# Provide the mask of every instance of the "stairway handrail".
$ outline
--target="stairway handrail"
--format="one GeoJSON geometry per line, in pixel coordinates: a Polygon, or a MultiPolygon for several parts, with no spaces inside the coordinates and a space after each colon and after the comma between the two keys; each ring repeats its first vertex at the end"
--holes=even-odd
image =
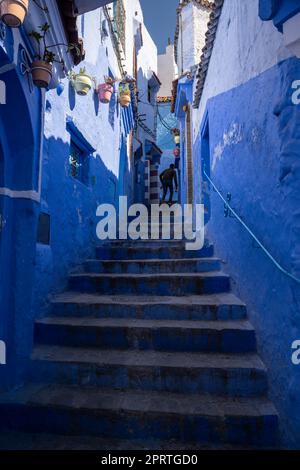
{"type": "Polygon", "coordinates": [[[230,211],[233,215],[247,231],[259,246],[278,269],[284,274],[296,282],[300,284],[300,279],[291,273],[286,270],[271,254],[268,250],[260,241],[252,231],[236,212],[231,206],[228,201],[224,198],[220,191],[216,186],[204,169],[203,173],[214,189],[219,196],[230,211]]]}

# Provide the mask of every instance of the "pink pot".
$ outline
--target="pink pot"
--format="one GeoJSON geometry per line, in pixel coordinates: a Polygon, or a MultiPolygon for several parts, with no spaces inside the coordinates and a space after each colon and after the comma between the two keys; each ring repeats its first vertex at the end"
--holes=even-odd
{"type": "Polygon", "coordinates": [[[114,90],[112,85],[105,83],[101,84],[100,84],[98,88],[98,94],[99,100],[101,103],[108,104],[110,101],[114,90]]]}
{"type": "Polygon", "coordinates": [[[179,148],[175,148],[173,151],[174,156],[177,158],[180,156],[180,149],[179,148]]]}

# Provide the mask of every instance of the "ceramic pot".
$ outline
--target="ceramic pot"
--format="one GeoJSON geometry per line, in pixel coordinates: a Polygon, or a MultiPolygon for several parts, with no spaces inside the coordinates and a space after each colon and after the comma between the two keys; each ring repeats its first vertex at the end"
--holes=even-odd
{"type": "Polygon", "coordinates": [[[92,88],[93,84],[92,80],[90,76],[84,73],[79,73],[74,77],[73,81],[73,85],[77,94],[82,96],[86,96],[92,88]]]}
{"type": "Polygon", "coordinates": [[[98,94],[99,100],[101,103],[108,104],[110,101],[114,90],[112,85],[110,84],[104,83],[98,86],[98,94]]]}
{"type": "Polygon", "coordinates": [[[0,5],[0,10],[1,20],[8,26],[12,28],[16,28],[20,27],[23,23],[26,15],[27,15],[28,11],[29,0],[3,0],[0,5]]]}
{"type": "Polygon", "coordinates": [[[50,82],[52,77],[52,65],[47,62],[38,60],[37,60],[32,63],[31,74],[32,72],[32,78],[35,85],[40,88],[48,88],[50,82]]]}

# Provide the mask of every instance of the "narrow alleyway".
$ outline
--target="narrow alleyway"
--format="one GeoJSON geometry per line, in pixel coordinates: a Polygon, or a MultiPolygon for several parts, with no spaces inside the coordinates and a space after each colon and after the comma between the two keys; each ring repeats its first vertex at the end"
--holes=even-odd
{"type": "Polygon", "coordinates": [[[277,415],[267,396],[267,379],[265,367],[256,353],[255,331],[247,320],[246,306],[230,292],[230,279],[220,269],[220,260],[214,257],[213,245],[207,244],[200,252],[186,252],[182,241],[162,241],[114,242],[97,247],[95,259],[87,261],[79,272],[70,276],[69,291],[55,298],[52,307],[52,315],[35,323],[35,345],[30,367],[31,383],[6,400],[2,396],[0,408],[2,430],[21,433],[25,431],[33,435],[5,434],[5,446],[56,448],[128,448],[199,448],[270,447],[277,444],[277,415]]]}
{"type": "Polygon", "coordinates": [[[0,450],[31,449],[110,450],[300,449],[300,1],[292,0],[92,0],[0,0],[0,450]],[[169,217],[172,225],[180,222],[180,229],[170,241],[162,224],[169,217]],[[159,225],[161,239],[154,231],[159,225]]]}

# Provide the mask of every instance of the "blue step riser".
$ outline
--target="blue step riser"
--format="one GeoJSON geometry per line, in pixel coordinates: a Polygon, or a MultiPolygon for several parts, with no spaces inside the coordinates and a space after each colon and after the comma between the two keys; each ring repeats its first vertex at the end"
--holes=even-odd
{"type": "Polygon", "coordinates": [[[153,367],[107,366],[99,366],[91,364],[79,364],[59,363],[44,361],[33,361],[31,365],[30,380],[36,383],[56,384],[80,386],[93,386],[112,389],[125,390],[161,391],[179,393],[207,393],[222,396],[249,397],[261,396],[265,394],[268,386],[266,372],[250,368],[248,370],[242,369],[233,370],[227,369],[215,369],[209,368],[205,369],[191,370],[184,368],[153,367]]]}
{"type": "Polygon", "coordinates": [[[256,348],[255,334],[253,330],[226,330],[222,331],[212,330],[183,330],[175,328],[165,329],[156,329],[152,330],[145,328],[136,329],[103,327],[104,328],[88,327],[81,327],[36,324],[35,337],[36,344],[41,344],[78,347],[97,347],[105,349],[128,349],[166,351],[213,352],[234,353],[253,352],[256,348]]]}
{"type": "Polygon", "coordinates": [[[147,263],[138,263],[133,262],[127,263],[109,262],[103,263],[100,261],[91,261],[84,264],[84,272],[90,273],[125,274],[153,274],[181,272],[188,273],[194,273],[216,271],[220,270],[221,266],[219,261],[196,262],[198,261],[170,263],[170,262],[147,263]]]}
{"type": "Polygon", "coordinates": [[[79,317],[85,317],[90,316],[96,318],[130,318],[149,319],[182,320],[205,320],[209,321],[226,320],[234,320],[245,319],[247,316],[246,308],[242,306],[206,306],[196,307],[189,305],[181,306],[164,304],[160,305],[149,305],[137,306],[117,304],[107,304],[99,305],[91,304],[61,303],[54,303],[52,306],[52,315],[56,316],[79,317]]]}
{"type": "Polygon", "coordinates": [[[178,248],[179,249],[166,247],[154,249],[138,248],[139,247],[133,248],[103,248],[101,247],[96,249],[96,255],[97,259],[103,260],[138,259],[162,259],[203,258],[210,257],[214,255],[214,251],[212,246],[208,247],[204,247],[201,251],[189,251],[184,249],[178,248]]]}
{"type": "Polygon", "coordinates": [[[72,410],[35,406],[27,407],[22,406],[8,406],[0,408],[1,420],[0,427],[1,431],[13,430],[17,432],[47,433],[65,435],[103,436],[118,439],[126,436],[132,439],[138,439],[179,440],[183,442],[206,442],[218,444],[222,443],[262,447],[277,445],[277,429],[278,421],[275,416],[249,417],[240,416],[236,417],[229,416],[222,418],[197,416],[185,416],[173,414],[164,415],[160,413],[138,412],[124,412],[120,413],[111,411],[101,412],[93,412],[84,409],[72,410]]]}
{"type": "Polygon", "coordinates": [[[166,296],[179,296],[193,294],[198,294],[196,295],[219,293],[229,292],[230,286],[229,278],[216,276],[209,278],[204,278],[200,279],[196,277],[187,277],[189,278],[180,277],[162,280],[155,277],[144,280],[137,278],[128,279],[124,278],[86,277],[84,275],[69,279],[69,288],[74,291],[90,293],[98,293],[108,295],[126,295],[130,294],[143,295],[152,295],[155,291],[155,295],[166,296]]]}

